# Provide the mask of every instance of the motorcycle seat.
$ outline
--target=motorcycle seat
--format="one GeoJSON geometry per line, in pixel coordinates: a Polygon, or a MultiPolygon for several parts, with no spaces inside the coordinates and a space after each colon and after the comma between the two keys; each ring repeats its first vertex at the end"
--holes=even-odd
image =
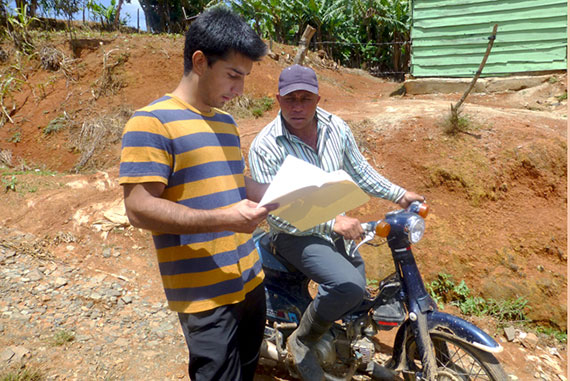
{"type": "Polygon", "coordinates": [[[276,251],[272,243],[270,234],[266,233],[261,233],[262,235],[256,239],[258,249],[259,253],[262,263],[263,267],[282,272],[286,272],[293,273],[299,271],[292,265],[276,251]]]}

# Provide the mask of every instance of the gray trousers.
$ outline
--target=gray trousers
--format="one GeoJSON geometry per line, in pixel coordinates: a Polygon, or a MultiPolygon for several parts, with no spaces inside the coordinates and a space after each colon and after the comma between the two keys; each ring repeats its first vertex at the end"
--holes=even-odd
{"type": "Polygon", "coordinates": [[[338,319],[354,308],[360,305],[366,289],[366,281],[364,261],[357,251],[354,257],[347,256],[342,239],[336,240],[338,244],[334,245],[322,238],[314,236],[297,236],[280,233],[275,238],[274,243],[278,252],[300,271],[313,281],[319,284],[318,293],[313,302],[317,315],[323,320],[332,322],[338,319]]]}

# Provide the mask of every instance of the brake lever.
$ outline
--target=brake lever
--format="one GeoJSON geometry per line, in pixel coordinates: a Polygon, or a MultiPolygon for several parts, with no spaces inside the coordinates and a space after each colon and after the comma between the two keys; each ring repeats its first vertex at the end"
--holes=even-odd
{"type": "Polygon", "coordinates": [[[377,222],[372,221],[374,222],[370,222],[361,224],[362,227],[365,232],[364,236],[360,243],[351,251],[350,256],[354,257],[356,251],[364,244],[372,240],[375,236],[375,229],[377,222]]]}

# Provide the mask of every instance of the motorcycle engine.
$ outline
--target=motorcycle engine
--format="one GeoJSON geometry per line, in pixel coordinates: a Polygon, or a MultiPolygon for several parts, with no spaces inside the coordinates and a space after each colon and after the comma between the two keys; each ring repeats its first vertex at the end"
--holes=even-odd
{"type": "Polygon", "coordinates": [[[373,342],[367,337],[364,337],[356,341],[352,342],[351,346],[354,353],[357,358],[360,358],[362,363],[366,364],[372,361],[374,357],[375,351],[375,347],[373,342]]]}
{"type": "Polygon", "coordinates": [[[334,341],[334,337],[329,331],[323,335],[317,344],[316,344],[314,349],[322,365],[333,365],[336,361],[336,351],[334,341]]]}

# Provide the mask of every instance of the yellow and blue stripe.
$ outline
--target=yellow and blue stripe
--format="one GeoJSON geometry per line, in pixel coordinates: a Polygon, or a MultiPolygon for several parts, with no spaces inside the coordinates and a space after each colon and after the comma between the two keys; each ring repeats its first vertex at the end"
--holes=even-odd
{"type": "MultiPolygon", "coordinates": [[[[232,206],[246,197],[244,173],[245,166],[241,151],[241,145],[235,122],[230,115],[217,110],[209,114],[201,113],[190,105],[171,95],[167,95],[141,109],[136,111],[124,129],[119,180],[120,184],[152,182],[160,182],[166,185],[162,197],[190,208],[207,210],[232,206]]],[[[209,233],[180,235],[152,232],[165,292],[171,309],[178,312],[192,313],[242,301],[247,293],[259,285],[264,280],[260,260],[250,235],[226,231],[209,233]]]]}

